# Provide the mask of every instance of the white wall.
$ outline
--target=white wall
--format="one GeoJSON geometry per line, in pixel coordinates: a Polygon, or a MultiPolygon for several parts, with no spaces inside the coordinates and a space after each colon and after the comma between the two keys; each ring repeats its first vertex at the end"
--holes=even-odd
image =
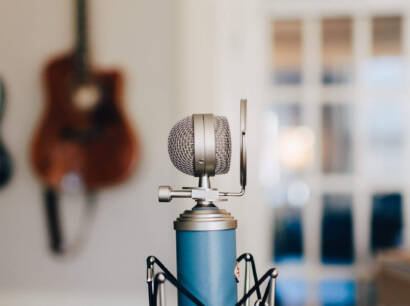
{"type": "MultiPolygon", "coordinates": [[[[239,146],[238,142],[239,112],[239,99],[246,96],[249,100],[248,135],[249,181],[247,197],[222,204],[239,220],[238,237],[238,254],[249,250],[255,255],[260,273],[268,266],[270,250],[270,209],[263,202],[257,178],[259,150],[263,142],[261,112],[266,101],[263,94],[265,83],[263,68],[267,59],[263,45],[267,41],[263,29],[264,19],[258,15],[258,1],[246,0],[152,0],[91,1],[92,48],[96,65],[102,67],[120,66],[126,75],[126,108],[142,139],[143,157],[140,169],[127,183],[100,193],[98,213],[86,248],[75,259],[64,261],[57,260],[48,253],[41,199],[41,185],[32,172],[28,157],[29,145],[34,128],[44,106],[40,78],[40,74],[46,60],[56,54],[69,49],[72,44],[72,1],[41,1],[1,0],[0,7],[0,75],[6,80],[9,100],[4,123],[3,135],[15,161],[16,171],[13,180],[8,187],[0,191],[0,305],[146,305],[145,270],[145,257],[153,253],[175,272],[175,241],[172,222],[179,213],[193,205],[188,201],[175,201],[170,205],[158,205],[156,198],[157,184],[171,184],[177,187],[194,184],[192,179],[177,172],[169,161],[166,150],[167,133],[175,121],[194,112],[214,112],[228,117],[233,135],[233,157],[231,174],[215,179],[214,186],[230,190],[239,190],[239,146]]],[[[81,206],[80,199],[67,198],[64,207],[66,225],[70,233],[74,231],[81,206]]]]}
{"type": "MultiPolygon", "coordinates": [[[[170,182],[175,172],[168,159],[166,150],[167,134],[176,117],[174,85],[175,29],[175,8],[172,1],[129,0],[115,1],[105,0],[91,1],[91,40],[95,65],[101,68],[120,67],[126,76],[125,107],[142,141],[143,158],[138,170],[127,183],[99,193],[99,208],[89,241],[78,257],[65,261],[58,260],[48,253],[41,195],[41,184],[33,174],[29,160],[29,146],[34,129],[44,106],[40,75],[46,61],[52,57],[72,48],[73,1],[44,0],[40,1],[4,0],[0,2],[0,74],[7,84],[8,103],[2,129],[2,134],[15,162],[15,172],[11,183],[0,192],[0,305],[38,305],[57,304],[82,305],[121,304],[140,305],[146,301],[145,280],[145,258],[152,252],[174,267],[174,234],[170,226],[176,212],[170,207],[160,207],[156,200],[157,184],[170,182]]],[[[72,231],[75,227],[81,204],[77,198],[64,204],[66,226],[72,231]]]]}

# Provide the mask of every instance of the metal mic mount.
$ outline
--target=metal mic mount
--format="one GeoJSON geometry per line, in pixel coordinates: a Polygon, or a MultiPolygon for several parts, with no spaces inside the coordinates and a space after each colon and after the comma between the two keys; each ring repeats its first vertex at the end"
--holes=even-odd
{"type": "MultiPolygon", "coordinates": [[[[251,253],[245,253],[236,258],[236,266],[238,267],[241,262],[245,260],[244,290],[243,297],[234,306],[250,306],[251,297],[255,292],[256,296],[255,306],[274,306],[275,302],[276,280],[278,276],[278,272],[276,268],[269,269],[262,277],[258,278],[255,262],[251,253]],[[261,287],[268,280],[264,293],[261,287]],[[251,277],[251,271],[253,280],[254,286],[250,287],[251,277]]],[[[148,287],[149,306],[166,306],[165,281],[167,280],[181,292],[194,304],[198,306],[206,306],[185,287],[177,279],[165,266],[161,261],[154,256],[148,256],[146,260],[147,268],[147,276],[146,280],[148,287]],[[161,270],[161,272],[155,273],[154,265],[157,265],[161,270]]],[[[237,281],[239,282],[239,267],[238,269],[237,281]]]]}
{"type": "Polygon", "coordinates": [[[181,190],[174,190],[169,186],[159,186],[159,194],[158,198],[160,202],[170,202],[174,198],[190,198],[198,202],[204,203],[212,203],[224,201],[228,201],[228,197],[238,197],[244,195],[246,189],[242,188],[240,192],[219,192],[217,188],[197,187],[185,187],[181,190]]]}
{"type": "MultiPolygon", "coordinates": [[[[194,200],[199,204],[206,205],[212,204],[216,202],[227,201],[229,197],[239,197],[245,194],[247,175],[246,136],[246,114],[247,100],[242,98],[240,105],[240,180],[241,190],[238,192],[226,192],[220,191],[216,188],[211,188],[210,183],[210,175],[203,171],[203,175],[199,177],[199,183],[198,187],[182,187],[182,190],[175,190],[168,186],[159,186],[158,196],[159,202],[169,202],[174,198],[190,198],[194,200]]],[[[204,169],[206,168],[204,161],[207,154],[207,147],[204,149],[196,146],[196,156],[198,151],[200,157],[195,156],[196,161],[195,162],[196,168],[200,167],[204,169]],[[201,148],[203,152],[201,155],[201,148]]],[[[204,120],[205,121],[204,125],[207,126],[207,121],[209,115],[205,115],[204,120]]],[[[203,129],[199,132],[195,132],[199,135],[201,136],[204,134],[203,129]]],[[[195,124],[196,131],[201,127],[197,124],[195,124]]]]}

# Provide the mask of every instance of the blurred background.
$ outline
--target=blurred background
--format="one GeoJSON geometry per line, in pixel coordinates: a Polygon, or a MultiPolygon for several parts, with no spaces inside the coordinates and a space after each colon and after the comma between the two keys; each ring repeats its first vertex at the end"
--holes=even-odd
{"type": "MultiPolygon", "coordinates": [[[[42,184],[35,172],[30,157],[30,146],[46,105],[42,71],[49,60],[72,49],[75,41],[75,1],[41,1],[1,0],[0,5],[0,76],[6,88],[6,107],[0,123],[2,140],[13,161],[14,176],[0,190],[0,305],[147,305],[145,258],[153,253],[175,273],[175,237],[172,222],[183,210],[193,206],[188,200],[175,201],[170,205],[157,203],[157,185],[190,186],[195,180],[178,172],[170,163],[167,152],[167,135],[175,122],[193,113],[213,113],[228,116],[233,137],[233,159],[230,173],[214,179],[214,186],[235,191],[239,186],[239,98],[248,97],[248,191],[244,198],[221,204],[238,219],[237,253],[249,252],[254,255],[260,273],[273,265],[279,268],[278,299],[281,305],[402,305],[409,284],[410,256],[404,251],[410,247],[409,205],[410,135],[409,115],[410,3],[405,0],[330,1],[326,0],[187,0],[89,1],[89,48],[93,65],[99,69],[118,68],[124,76],[123,110],[140,142],[141,158],[129,179],[116,186],[100,190],[97,195],[98,208],[84,247],[73,257],[59,258],[48,251],[47,230],[43,209],[42,184]]],[[[83,197],[73,192],[62,195],[62,214],[67,236],[73,237],[79,225],[83,204],[83,197]]],[[[176,291],[168,285],[169,305],[176,305],[176,291]]]]}

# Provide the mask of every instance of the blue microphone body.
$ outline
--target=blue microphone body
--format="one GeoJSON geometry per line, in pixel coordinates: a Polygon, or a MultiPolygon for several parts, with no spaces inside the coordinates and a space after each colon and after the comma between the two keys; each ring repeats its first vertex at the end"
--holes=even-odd
{"type": "MultiPolygon", "coordinates": [[[[190,211],[186,211],[175,221],[174,226],[176,230],[177,252],[177,268],[178,280],[204,304],[208,306],[229,306],[237,304],[237,285],[235,276],[236,254],[236,221],[225,210],[221,210],[216,208],[194,208],[190,211]]],[[[186,296],[179,291],[178,298],[178,306],[194,306],[195,304],[186,296]]]]}

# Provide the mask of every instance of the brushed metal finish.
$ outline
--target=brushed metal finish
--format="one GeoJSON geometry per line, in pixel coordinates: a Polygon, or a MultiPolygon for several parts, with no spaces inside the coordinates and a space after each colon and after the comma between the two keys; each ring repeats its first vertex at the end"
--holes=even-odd
{"type": "Polygon", "coordinates": [[[203,146],[204,144],[205,162],[205,170],[202,175],[214,176],[215,174],[216,161],[215,141],[215,131],[214,124],[215,118],[214,120],[214,115],[210,114],[203,114],[204,130],[205,134],[203,146]]]}
{"type": "Polygon", "coordinates": [[[223,209],[219,209],[215,207],[205,208],[195,208],[195,207],[191,210],[187,210],[178,217],[174,224],[174,229],[180,231],[207,231],[218,230],[237,229],[237,222],[230,213],[223,209]]]}
{"type": "Polygon", "coordinates": [[[245,190],[245,189],[247,182],[247,156],[246,137],[246,133],[247,111],[247,100],[245,99],[241,99],[240,106],[240,161],[240,183],[243,190],[245,190]]]}
{"type": "Polygon", "coordinates": [[[192,114],[192,118],[194,130],[194,176],[202,176],[205,171],[205,151],[204,147],[205,139],[205,129],[203,119],[203,114],[192,114]]]}
{"type": "Polygon", "coordinates": [[[159,186],[158,191],[158,198],[159,202],[170,202],[172,199],[172,195],[171,197],[172,190],[170,186],[159,186]]]}
{"type": "Polygon", "coordinates": [[[158,306],[166,306],[166,302],[165,285],[165,277],[163,273],[159,273],[157,277],[158,283],[159,283],[158,288],[158,306]]]}
{"type": "Polygon", "coordinates": [[[195,152],[194,157],[194,176],[201,177],[205,175],[214,176],[216,163],[215,158],[215,140],[214,115],[210,114],[194,114],[192,117],[194,128],[194,148],[195,152]]]}
{"type": "Polygon", "coordinates": [[[201,188],[211,188],[210,177],[208,175],[204,175],[199,178],[199,182],[198,186],[201,188]]]}
{"type": "Polygon", "coordinates": [[[268,300],[268,305],[271,306],[275,306],[275,302],[276,284],[276,280],[278,276],[278,272],[277,269],[274,269],[271,276],[271,281],[269,291],[270,289],[268,300]]]}
{"type": "Polygon", "coordinates": [[[224,191],[219,192],[220,197],[239,197],[244,196],[247,182],[247,157],[246,136],[246,132],[247,110],[247,99],[241,99],[240,104],[240,180],[241,190],[238,192],[222,192],[224,191]]]}
{"type": "Polygon", "coordinates": [[[174,198],[190,198],[192,195],[192,191],[187,189],[183,190],[174,190],[169,186],[159,186],[158,191],[158,198],[159,202],[169,202],[174,198]]]}
{"type": "MultiPolygon", "coordinates": [[[[250,261],[246,259],[245,262],[245,273],[244,290],[244,294],[245,294],[249,291],[250,287],[250,276],[251,278],[250,271],[251,273],[250,265],[250,261]]],[[[250,298],[248,298],[245,302],[245,306],[250,306],[250,298]]]]}

